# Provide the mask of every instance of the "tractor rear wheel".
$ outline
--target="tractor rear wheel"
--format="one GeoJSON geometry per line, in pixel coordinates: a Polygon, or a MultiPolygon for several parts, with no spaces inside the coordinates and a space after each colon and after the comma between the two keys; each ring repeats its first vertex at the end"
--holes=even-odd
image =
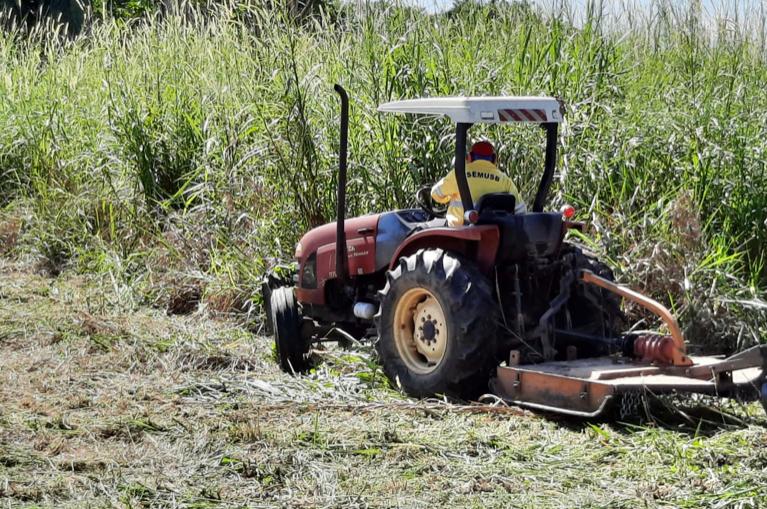
{"type": "Polygon", "coordinates": [[[278,287],[271,292],[269,309],[274,332],[276,351],[280,367],[284,371],[288,373],[296,373],[306,371],[310,366],[308,354],[310,344],[303,336],[301,332],[301,315],[291,287],[278,287]]]}
{"type": "Polygon", "coordinates": [[[495,352],[497,319],[497,308],[490,285],[484,275],[469,262],[458,258],[439,249],[429,249],[401,259],[398,266],[387,274],[387,284],[380,293],[381,299],[380,309],[376,319],[378,334],[377,351],[386,375],[407,393],[416,397],[428,397],[440,394],[453,398],[470,399],[487,392],[487,382],[496,363],[495,352]]]}
{"type": "MultiPolygon", "coordinates": [[[[615,337],[621,333],[626,322],[625,316],[621,310],[621,298],[613,293],[579,281],[576,285],[575,291],[568,304],[568,309],[572,318],[571,326],[583,333],[599,335],[604,334],[608,337],[615,337]]],[[[575,270],[587,269],[598,276],[614,282],[613,271],[607,265],[596,258],[583,252],[580,248],[575,247],[575,270]]],[[[601,351],[604,347],[595,344],[596,351],[592,355],[606,354],[606,351],[601,351]]]]}

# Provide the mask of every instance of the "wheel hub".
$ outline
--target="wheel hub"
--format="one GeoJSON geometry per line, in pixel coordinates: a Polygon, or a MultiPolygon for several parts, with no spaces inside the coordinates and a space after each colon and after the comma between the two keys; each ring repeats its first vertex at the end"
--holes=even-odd
{"type": "Polygon", "coordinates": [[[414,288],[407,292],[398,302],[394,320],[399,324],[395,329],[395,339],[402,358],[411,370],[421,373],[427,373],[434,370],[444,357],[447,345],[447,328],[445,324],[445,315],[439,302],[428,290],[421,288],[414,288]]]}
{"type": "Polygon", "coordinates": [[[446,343],[446,336],[444,333],[444,316],[441,307],[434,296],[429,295],[417,305],[413,318],[414,326],[414,335],[416,350],[427,359],[427,363],[431,365],[436,365],[441,359],[444,354],[446,343]]]}
{"type": "Polygon", "coordinates": [[[427,345],[432,342],[436,341],[436,336],[439,331],[436,326],[436,320],[422,320],[423,324],[419,328],[421,335],[421,340],[425,342],[427,345]]]}

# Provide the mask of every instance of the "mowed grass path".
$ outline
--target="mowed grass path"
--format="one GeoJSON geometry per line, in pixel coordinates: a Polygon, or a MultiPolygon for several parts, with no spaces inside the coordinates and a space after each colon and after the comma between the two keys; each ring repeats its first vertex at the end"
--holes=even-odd
{"type": "Polygon", "coordinates": [[[351,353],[331,352],[313,375],[296,379],[280,372],[273,361],[270,340],[227,318],[212,318],[203,311],[187,316],[167,316],[163,310],[139,307],[128,313],[113,304],[116,294],[108,279],[66,275],[53,280],[0,258],[0,507],[699,507],[764,507],[767,503],[767,429],[756,405],[741,410],[747,424],[715,428],[704,433],[681,429],[560,421],[514,409],[502,412],[476,413],[459,406],[411,401],[388,388],[363,349],[351,353]]]}

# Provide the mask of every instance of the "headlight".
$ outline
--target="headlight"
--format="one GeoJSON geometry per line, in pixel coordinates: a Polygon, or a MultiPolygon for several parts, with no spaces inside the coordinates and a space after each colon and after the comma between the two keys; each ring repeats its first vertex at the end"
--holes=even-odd
{"type": "Polygon", "coordinates": [[[300,285],[301,288],[317,288],[316,265],[316,252],[310,255],[303,265],[301,270],[300,285]]]}

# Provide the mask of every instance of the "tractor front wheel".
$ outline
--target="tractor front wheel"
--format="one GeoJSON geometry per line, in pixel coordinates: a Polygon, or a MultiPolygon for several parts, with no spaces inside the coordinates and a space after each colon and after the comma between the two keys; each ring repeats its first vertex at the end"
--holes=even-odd
{"type": "Polygon", "coordinates": [[[409,394],[416,397],[443,395],[454,398],[470,399],[487,392],[487,382],[496,363],[495,356],[497,313],[491,287],[483,274],[469,262],[460,259],[439,249],[430,249],[402,258],[398,266],[387,274],[387,283],[381,294],[381,305],[376,320],[378,331],[377,351],[385,372],[391,380],[409,394]]]}
{"type": "Polygon", "coordinates": [[[274,332],[276,351],[280,367],[284,371],[288,373],[296,373],[306,371],[310,366],[308,355],[310,344],[303,336],[301,332],[301,314],[291,287],[278,287],[271,292],[269,309],[274,332]]]}

